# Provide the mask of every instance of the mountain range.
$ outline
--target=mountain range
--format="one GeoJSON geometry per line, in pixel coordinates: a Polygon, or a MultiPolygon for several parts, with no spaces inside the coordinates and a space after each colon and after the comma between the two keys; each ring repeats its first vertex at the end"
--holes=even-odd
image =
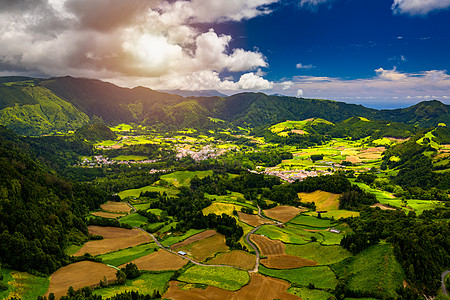
{"type": "Polygon", "coordinates": [[[103,81],[83,78],[75,78],[67,76],[45,79],[22,77],[0,77],[0,123],[23,135],[39,135],[71,130],[75,130],[88,123],[100,120],[111,125],[122,123],[137,123],[149,126],[161,124],[174,127],[198,127],[211,122],[209,118],[216,118],[242,126],[256,127],[287,120],[303,120],[309,118],[321,118],[333,122],[339,122],[357,116],[373,120],[384,120],[426,127],[436,126],[441,123],[450,124],[450,106],[436,100],[421,102],[408,108],[388,110],[377,110],[358,105],[328,100],[310,99],[282,96],[268,95],[261,93],[241,93],[226,97],[222,96],[200,97],[185,97],[174,94],[156,91],[145,87],[125,88],[103,81]]]}

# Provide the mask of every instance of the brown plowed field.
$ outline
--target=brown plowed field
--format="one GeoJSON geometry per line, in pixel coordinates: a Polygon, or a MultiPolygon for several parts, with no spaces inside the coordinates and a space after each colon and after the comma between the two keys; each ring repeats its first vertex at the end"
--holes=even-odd
{"type": "Polygon", "coordinates": [[[281,255],[269,255],[268,258],[262,259],[261,262],[265,267],[276,269],[290,269],[303,267],[308,266],[313,266],[317,265],[317,262],[299,257],[283,254],[281,255]]]}
{"type": "Polygon", "coordinates": [[[214,287],[209,286],[205,289],[195,288],[184,290],[178,286],[185,284],[175,281],[171,281],[169,288],[163,297],[175,300],[181,299],[184,300],[220,300],[224,299],[237,300],[246,300],[250,299],[265,300],[281,299],[292,300],[302,299],[286,292],[290,285],[288,282],[282,280],[264,276],[256,273],[252,273],[250,283],[239,290],[235,292],[229,291],[214,287]]]}
{"type": "Polygon", "coordinates": [[[250,254],[244,251],[235,250],[228,253],[224,253],[219,255],[213,259],[207,262],[209,264],[220,265],[229,265],[237,267],[246,270],[250,270],[254,268],[256,260],[255,255],[250,254]]]}
{"type": "Polygon", "coordinates": [[[264,236],[256,234],[252,234],[250,237],[251,241],[255,243],[256,245],[260,250],[262,255],[266,256],[267,255],[274,255],[285,254],[284,245],[281,241],[276,240],[272,240],[264,236]]]}
{"type": "Polygon", "coordinates": [[[171,245],[170,248],[173,249],[182,248],[180,247],[186,246],[190,244],[198,241],[211,236],[215,235],[217,232],[214,230],[206,230],[206,231],[199,233],[188,238],[181,242],[171,245]]]}
{"type": "Polygon", "coordinates": [[[132,229],[132,230],[114,227],[89,226],[88,228],[90,234],[103,236],[103,240],[98,240],[88,241],[79,251],[75,253],[75,256],[80,256],[86,253],[90,253],[91,255],[95,255],[102,254],[134,246],[140,245],[140,244],[152,241],[151,237],[144,232],[136,229],[132,229]]]}
{"type": "Polygon", "coordinates": [[[187,252],[189,256],[193,258],[197,261],[203,261],[209,257],[213,257],[215,253],[220,252],[224,252],[230,249],[225,243],[225,237],[221,234],[215,234],[215,235],[208,237],[196,242],[183,247],[176,249],[181,250],[187,252]]]}
{"type": "Polygon", "coordinates": [[[98,211],[100,212],[95,212],[91,213],[92,215],[104,218],[108,218],[113,219],[120,217],[125,216],[125,214],[109,213],[111,212],[98,211]]]}
{"type": "Polygon", "coordinates": [[[268,210],[264,210],[264,214],[269,217],[276,220],[280,221],[284,223],[287,222],[299,214],[302,210],[298,208],[290,206],[277,206],[268,210]]]}
{"type": "Polygon", "coordinates": [[[251,226],[255,227],[264,224],[270,224],[274,223],[274,222],[264,219],[257,215],[252,215],[241,212],[238,212],[239,219],[244,222],[251,226]]]}
{"type": "MultiPolygon", "coordinates": [[[[158,271],[167,270],[177,270],[181,268],[188,263],[188,260],[180,257],[167,251],[163,250],[158,250],[160,251],[155,252],[143,257],[137,259],[131,262],[136,264],[140,270],[158,271]]],[[[125,264],[119,267],[120,268],[125,267],[125,264]]]]}
{"type": "Polygon", "coordinates": [[[105,211],[110,212],[125,213],[129,213],[131,209],[125,202],[118,202],[108,201],[108,202],[101,205],[100,208],[105,211]]]}
{"type": "Polygon", "coordinates": [[[66,295],[68,289],[71,285],[76,290],[86,286],[90,286],[99,284],[100,280],[104,280],[105,275],[110,284],[116,280],[116,270],[103,264],[89,261],[82,261],[61,268],[51,275],[49,288],[46,294],[47,298],[50,293],[54,293],[57,299],[66,295]]]}

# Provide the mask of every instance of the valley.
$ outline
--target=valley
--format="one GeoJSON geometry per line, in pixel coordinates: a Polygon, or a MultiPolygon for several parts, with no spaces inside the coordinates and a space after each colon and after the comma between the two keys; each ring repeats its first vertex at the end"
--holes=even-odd
{"type": "Polygon", "coordinates": [[[443,299],[440,276],[450,265],[449,240],[450,200],[450,119],[446,105],[430,101],[397,112],[374,110],[338,102],[295,98],[297,106],[288,105],[286,97],[247,93],[229,97],[185,98],[141,88],[123,89],[103,82],[69,78],[46,80],[29,79],[1,84],[2,89],[21,91],[13,110],[21,110],[28,117],[11,121],[10,101],[2,103],[0,137],[0,267],[0,298],[45,299],[80,296],[103,300],[134,292],[152,299],[417,299],[425,295],[443,299]],[[72,118],[69,126],[56,122],[44,128],[29,109],[29,105],[48,104],[48,99],[67,109],[52,111],[72,118]],[[108,98],[109,106],[93,105],[106,102],[108,98]],[[430,114],[420,119],[424,111],[430,114]]]}

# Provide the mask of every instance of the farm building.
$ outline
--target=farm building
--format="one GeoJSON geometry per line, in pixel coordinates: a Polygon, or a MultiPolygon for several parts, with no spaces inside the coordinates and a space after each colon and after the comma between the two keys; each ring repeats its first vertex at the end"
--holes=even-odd
{"type": "Polygon", "coordinates": [[[187,254],[186,252],[182,251],[178,251],[178,254],[183,255],[183,256],[187,254]]]}
{"type": "Polygon", "coordinates": [[[340,230],[333,228],[331,228],[330,231],[331,233],[335,233],[339,234],[340,232],[340,230]]]}

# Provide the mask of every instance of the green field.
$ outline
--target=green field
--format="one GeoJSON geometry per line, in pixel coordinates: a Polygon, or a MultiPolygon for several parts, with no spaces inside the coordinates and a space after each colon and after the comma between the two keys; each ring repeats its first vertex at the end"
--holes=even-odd
{"type": "Polygon", "coordinates": [[[199,283],[217,287],[228,290],[235,291],[239,289],[248,283],[250,278],[248,272],[228,267],[208,267],[196,265],[189,268],[177,279],[180,281],[191,283],[199,283]]]}
{"type": "Polygon", "coordinates": [[[153,253],[155,248],[158,248],[155,242],[144,244],[129,248],[120,250],[97,256],[97,257],[101,258],[103,263],[111,265],[116,266],[116,267],[129,262],[136,259],[147,255],[153,253]]]}
{"type": "Polygon", "coordinates": [[[140,227],[143,224],[147,222],[147,218],[137,213],[132,213],[120,219],[119,222],[122,223],[128,224],[132,226],[140,227]]]}
{"type": "Polygon", "coordinates": [[[124,199],[128,197],[133,197],[137,198],[139,197],[141,192],[145,192],[148,191],[162,193],[166,192],[169,196],[174,196],[179,192],[177,189],[171,188],[167,188],[159,186],[148,186],[137,189],[131,189],[119,192],[118,194],[121,199],[124,199]]]}
{"type": "Polygon", "coordinates": [[[131,125],[127,124],[120,124],[113,127],[110,127],[111,130],[117,132],[128,131],[126,132],[131,131],[133,130],[133,127],[131,125]]]}
{"type": "Polygon", "coordinates": [[[0,291],[0,299],[8,299],[14,297],[18,299],[29,300],[35,300],[38,296],[42,296],[46,293],[49,286],[50,281],[50,277],[39,277],[28,273],[11,270],[9,269],[1,268],[1,272],[3,276],[3,282],[9,286],[7,290],[3,291],[0,291]]]}
{"type": "Polygon", "coordinates": [[[283,228],[279,228],[276,226],[264,226],[260,228],[255,233],[260,234],[270,238],[270,239],[274,239],[279,240],[285,243],[301,244],[305,244],[309,242],[313,236],[317,238],[317,241],[322,242],[324,241],[323,236],[318,233],[310,232],[306,231],[295,225],[290,224],[283,228]]]}
{"type": "Polygon", "coordinates": [[[161,179],[165,180],[170,183],[176,187],[185,186],[189,186],[191,179],[195,176],[196,176],[201,179],[207,176],[211,176],[213,175],[213,171],[211,170],[207,170],[209,171],[178,171],[173,173],[167,174],[161,176],[161,179]]]}
{"type": "Polygon", "coordinates": [[[113,159],[113,160],[118,161],[140,161],[148,159],[149,158],[145,156],[131,155],[120,155],[122,156],[118,156],[114,158],[113,159]]]}
{"type": "Polygon", "coordinates": [[[155,291],[159,291],[161,295],[165,292],[168,287],[168,283],[174,272],[169,272],[151,273],[145,272],[135,279],[126,281],[125,285],[114,285],[104,288],[94,290],[93,293],[95,295],[101,295],[103,299],[115,296],[116,294],[125,292],[126,291],[137,291],[141,294],[148,294],[152,295],[155,291]]]}
{"type": "Polygon", "coordinates": [[[394,255],[392,247],[387,244],[381,244],[370,247],[358,254],[348,263],[339,263],[333,266],[336,272],[340,276],[347,276],[347,286],[350,290],[368,292],[380,295],[376,297],[399,297],[395,292],[397,288],[402,287],[404,275],[401,267],[394,255]]]}
{"type": "Polygon", "coordinates": [[[84,246],[83,245],[79,245],[71,244],[65,249],[65,253],[68,255],[73,255],[80,249],[84,246]]]}
{"type": "Polygon", "coordinates": [[[281,270],[270,269],[263,266],[260,266],[259,270],[261,274],[282,279],[289,281],[289,282],[304,286],[308,286],[312,282],[316,288],[325,289],[334,289],[338,282],[334,273],[328,266],[303,267],[295,269],[281,270]]]}
{"type": "Polygon", "coordinates": [[[334,295],[328,292],[321,290],[315,289],[311,289],[304,287],[292,287],[287,290],[287,291],[292,294],[298,296],[304,300],[326,300],[330,298],[330,297],[334,297],[334,295]]]}
{"type": "Polygon", "coordinates": [[[309,243],[304,245],[299,245],[285,244],[285,250],[286,254],[297,256],[315,261],[321,265],[330,265],[341,261],[351,256],[351,253],[342,247],[337,245],[328,246],[324,246],[317,242],[313,243],[309,243]]]}
{"type": "Polygon", "coordinates": [[[306,215],[299,215],[290,221],[290,224],[291,223],[299,225],[304,225],[310,227],[312,227],[312,229],[317,228],[319,229],[328,228],[332,226],[332,222],[330,220],[324,219],[319,219],[319,218],[306,215]]]}

